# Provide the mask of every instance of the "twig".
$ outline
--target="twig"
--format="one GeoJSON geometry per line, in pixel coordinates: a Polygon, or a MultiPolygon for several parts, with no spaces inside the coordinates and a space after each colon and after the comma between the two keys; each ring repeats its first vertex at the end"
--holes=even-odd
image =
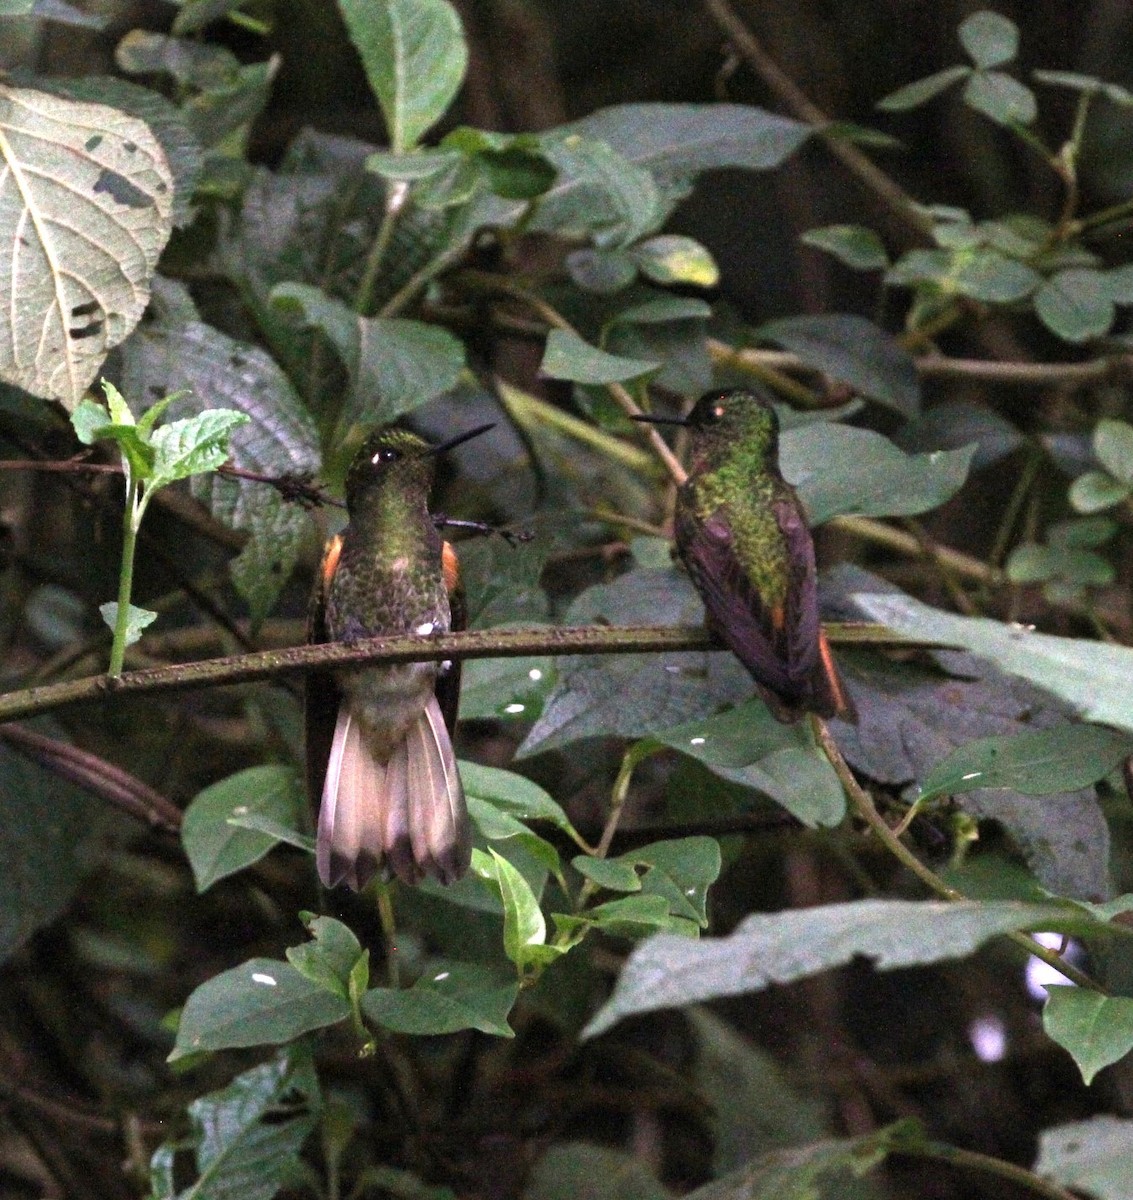
{"type": "Polygon", "coordinates": [[[921,1146],[904,1147],[894,1150],[895,1154],[944,1162],[959,1168],[966,1168],[993,1175],[1013,1183],[1049,1200],[1079,1200],[1076,1194],[1059,1186],[1023,1167],[1000,1158],[936,1142],[921,1146]]]}
{"type": "Polygon", "coordinates": [[[153,827],[176,833],[180,827],[183,814],[172,802],[136,777],[98,756],[65,742],[48,737],[18,724],[10,723],[0,727],[0,738],[36,762],[94,795],[111,803],[153,827]]]}
{"type": "Polygon", "coordinates": [[[830,119],[777,64],[725,0],[704,0],[707,11],[725,33],[732,44],[771,90],[798,119],[820,127],[818,131],[835,157],[870,190],[914,237],[917,244],[931,240],[932,220],[903,188],[852,144],[821,129],[830,123],[830,119]]]}
{"type": "MultiPolygon", "coordinates": [[[[894,856],[932,892],[949,902],[965,902],[970,898],[947,884],[912,852],[904,844],[882,817],[869,793],[859,784],[823,720],[811,714],[810,723],[817,742],[837,775],[852,809],[886,848],[894,856]]],[[[1079,986],[1105,995],[1105,988],[1055,952],[1041,945],[1027,934],[1015,932],[1006,934],[1008,938],[1079,986]]]]}

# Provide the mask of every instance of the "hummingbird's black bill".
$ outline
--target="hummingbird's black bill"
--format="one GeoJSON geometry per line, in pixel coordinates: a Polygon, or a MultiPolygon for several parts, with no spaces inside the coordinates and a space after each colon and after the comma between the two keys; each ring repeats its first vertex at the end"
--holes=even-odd
{"type": "Polygon", "coordinates": [[[491,422],[475,427],[470,430],[455,436],[438,445],[434,446],[423,452],[423,455],[436,456],[444,453],[470,440],[487,432],[495,427],[495,423],[491,422]]]}
{"type": "Polygon", "coordinates": [[[687,426],[688,422],[687,418],[669,417],[650,414],[633,414],[630,419],[635,421],[658,425],[671,425],[683,427],[687,426]]]}

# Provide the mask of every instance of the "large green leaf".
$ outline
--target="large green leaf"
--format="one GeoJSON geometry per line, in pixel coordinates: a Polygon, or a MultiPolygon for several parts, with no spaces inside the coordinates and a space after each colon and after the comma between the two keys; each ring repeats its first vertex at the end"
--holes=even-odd
{"type": "MultiPolygon", "coordinates": [[[[557,660],[558,677],[542,713],[519,750],[523,756],[596,736],[642,737],[696,718],[705,718],[722,706],[748,698],[753,689],[749,674],[730,654],[694,652],[664,655],[578,656],[557,660]]],[[[614,624],[688,624],[701,620],[702,606],[687,575],[672,568],[632,570],[609,584],[596,585],[580,595],[568,609],[563,623],[583,625],[602,620],[614,624]]]]}
{"type": "Polygon", "coordinates": [[[555,328],[549,333],[540,372],[548,377],[589,384],[605,384],[635,379],[654,371],[660,366],[660,362],[615,356],[589,344],[575,333],[555,328]]]}
{"type": "Polygon", "coordinates": [[[784,477],[796,486],[813,524],[818,525],[836,515],[890,516],[919,514],[939,505],[956,493],[966,480],[975,447],[908,456],[887,439],[871,431],[823,422],[817,422],[783,432],[780,448],[780,464],[784,477]]]}
{"type": "Polygon", "coordinates": [[[74,102],[37,91],[0,87],[0,243],[6,250],[0,257],[0,293],[6,297],[4,326],[0,334],[0,379],[74,409],[99,370],[109,350],[123,341],[136,325],[148,301],[150,281],[159,256],[171,232],[174,182],[159,142],[143,122],[104,105],[74,102]]]}
{"type": "Polygon", "coordinates": [[[272,289],[271,304],[281,307],[299,307],[306,322],[320,328],[329,337],[349,374],[353,390],[344,408],[344,419],[369,425],[387,424],[455,387],[466,361],[463,344],[445,329],[411,319],[359,317],[344,304],[311,285],[287,283],[272,289]]]}
{"type": "MultiPolygon", "coordinates": [[[[315,426],[284,373],[263,350],[234,340],[201,322],[158,324],[140,329],[123,348],[123,392],[134,397],[185,391],[168,412],[171,417],[186,417],[210,408],[223,407],[247,414],[251,421],[231,432],[229,461],[235,467],[272,476],[314,474],[321,463],[315,426]]],[[[268,613],[292,571],[307,527],[307,518],[300,506],[286,502],[275,488],[254,482],[212,474],[195,477],[192,490],[223,523],[250,536],[247,545],[231,565],[233,579],[258,620],[268,613]]]]}
{"type": "Polygon", "coordinates": [[[166,1142],[155,1154],[151,1166],[152,1200],[270,1200],[293,1175],[300,1148],[317,1125],[322,1109],[321,1092],[309,1049],[299,1044],[279,1053],[273,1060],[243,1073],[225,1088],[201,1097],[188,1107],[191,1129],[190,1144],[195,1154],[197,1179],[186,1189],[174,1176],[174,1156],[183,1144],[166,1142]]]}
{"type": "Polygon", "coordinates": [[[989,619],[958,616],[930,607],[907,596],[864,592],[854,595],[854,601],[867,617],[909,636],[965,648],[996,663],[1002,670],[1023,678],[1069,703],[1086,719],[1133,732],[1133,650],[1123,646],[1039,633],[1018,625],[1008,625],[989,619]]]}
{"type": "MultiPolygon", "coordinates": [[[[603,141],[630,166],[648,172],[657,188],[654,222],[658,226],[689,192],[696,177],[704,171],[726,167],[759,170],[773,169],[792,155],[811,133],[811,126],[757,108],[732,104],[627,104],[606,108],[543,136],[548,148],[576,137],[603,141]]],[[[616,225],[616,216],[608,197],[601,198],[592,172],[561,175],[539,203],[531,228],[550,231],[616,225]],[[587,215],[586,207],[598,203],[599,211],[587,215]]]]}
{"type": "Polygon", "coordinates": [[[339,0],[339,7],[345,19],[350,36],[360,55],[369,81],[385,118],[393,151],[402,153],[412,148],[447,109],[461,85],[467,63],[467,49],[457,12],[446,0],[339,0]]]}
{"type": "Polygon", "coordinates": [[[266,816],[286,826],[296,825],[304,797],[303,788],[294,770],[281,764],[269,764],[245,769],[201,791],[186,808],[181,829],[182,843],[193,870],[198,891],[202,892],[219,879],[234,873],[259,860],[277,844],[277,839],[267,834],[233,826],[228,818],[255,815],[266,816]]]}
{"type": "Polygon", "coordinates": [[[649,1171],[640,1158],[618,1149],[592,1142],[576,1141],[552,1144],[534,1164],[522,1194],[524,1200],[669,1200],[671,1194],[649,1171]]]}
{"type": "Polygon", "coordinates": [[[263,958],[255,958],[207,980],[190,995],[182,1011],[174,1048],[170,1055],[170,1062],[194,1052],[284,1043],[310,1031],[340,1022],[350,1015],[350,1004],[340,994],[309,978],[289,963],[263,958]]]}
{"type": "Polygon", "coordinates": [[[1099,1070],[1123,1058],[1133,1049],[1133,998],[1122,996],[1110,996],[1069,986],[1049,987],[1043,1014],[1044,1032],[1072,1055],[1081,1072],[1084,1083],[1089,1085],[1099,1070]]]}
{"type": "Polygon", "coordinates": [[[375,1023],[394,1032],[418,1035],[437,1035],[472,1029],[502,1037],[515,1036],[506,1020],[518,994],[519,983],[514,974],[504,978],[485,965],[438,960],[408,989],[375,988],[367,992],[362,1001],[363,1012],[375,1023]]]}
{"type": "Polygon", "coordinates": [[[920,387],[914,359],[893,337],[872,322],[858,316],[839,314],[826,314],[784,318],[765,323],[755,331],[756,335],[794,352],[804,363],[848,384],[864,395],[892,408],[906,417],[913,417],[920,408],[920,387]]]}
{"type": "Polygon", "coordinates": [[[1009,787],[1023,793],[1037,795],[1071,791],[1088,786],[1105,777],[1116,765],[1133,752],[1133,740],[1114,731],[1090,725],[1072,724],[1008,737],[987,738],[964,744],[926,775],[921,784],[921,799],[985,788],[1009,787]]]}
{"type": "Polygon", "coordinates": [[[1042,1131],[1039,1136],[1039,1157],[1034,1169],[1037,1174],[1077,1193],[1088,1194],[1100,1200],[1131,1200],[1130,1180],[1133,1176],[1133,1120],[1107,1115],[1098,1115],[1085,1120],[1061,1125],[1042,1131]]]}
{"type": "Polygon", "coordinates": [[[1055,904],[1029,904],[1012,901],[981,903],[916,902],[892,900],[866,900],[746,917],[728,937],[694,941],[668,935],[656,936],[634,949],[619,978],[612,996],[587,1025],[583,1036],[595,1036],[628,1015],[762,990],[773,983],[787,983],[845,963],[859,955],[871,957],[879,969],[893,969],[968,955],[993,936],[1017,930],[1081,928],[1088,919],[1083,911],[1055,904]]]}
{"type": "Polygon", "coordinates": [[[755,700],[720,714],[714,714],[653,734],[658,741],[702,762],[720,777],[766,793],[809,827],[836,825],[845,815],[845,794],[828,760],[821,754],[806,723],[787,725],[775,720],[762,700],[755,700]]]}

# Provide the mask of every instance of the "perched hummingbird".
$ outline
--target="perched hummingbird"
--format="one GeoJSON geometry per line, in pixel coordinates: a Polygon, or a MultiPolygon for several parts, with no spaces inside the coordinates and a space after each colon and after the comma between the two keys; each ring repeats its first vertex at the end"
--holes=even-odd
{"type": "Polygon", "coordinates": [[[649,422],[685,425],[690,431],[689,475],[677,494],[675,533],[676,547],[705,605],[707,624],[749,670],[773,714],[782,722],[796,722],[805,712],[854,720],[853,705],[838,674],[819,617],[813,540],[796,493],[780,474],[778,462],[779,419],[770,403],[748,389],[710,391],[699,400],[685,419],[639,417],[649,422]]]}
{"type": "MultiPolygon", "coordinates": [[[[309,674],[306,697],[308,784],[320,801],[316,856],[319,877],[327,888],[343,883],[359,891],[383,866],[407,884],[429,875],[449,884],[466,872],[472,851],[469,818],[451,741],[459,695],[459,664],[420,663],[354,668],[309,674]]],[[[311,600],[308,621],[308,642],[355,641],[380,635],[437,635],[464,626],[464,609],[456,553],[441,537],[427,507],[437,455],[491,428],[487,424],[434,447],[405,429],[391,426],[372,433],[357,452],[345,479],[349,524],[327,544],[311,600]]]]}

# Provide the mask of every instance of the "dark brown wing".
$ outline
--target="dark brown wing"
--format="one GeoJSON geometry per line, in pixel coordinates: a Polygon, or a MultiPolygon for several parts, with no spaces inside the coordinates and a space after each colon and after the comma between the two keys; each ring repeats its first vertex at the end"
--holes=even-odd
{"type": "MultiPolygon", "coordinates": [[[[315,805],[319,804],[331,749],[341,694],[330,672],[314,671],[307,673],[305,691],[306,756],[308,793],[315,805]]],[[[326,598],[330,583],[337,568],[342,546],[341,534],[328,540],[312,592],[308,609],[307,640],[308,644],[321,644],[330,640],[326,622],[326,598]]]]}
{"type": "Polygon", "coordinates": [[[775,503],[775,516],[784,537],[790,576],[785,605],[767,605],[744,570],[736,554],[729,522],[721,515],[698,521],[686,505],[678,505],[676,532],[678,549],[705,604],[708,623],[746,667],[765,694],[775,715],[784,720],[796,720],[812,699],[811,681],[820,658],[816,576],[812,538],[796,506],[786,499],[775,503]]]}
{"type": "MultiPolygon", "coordinates": [[[[467,627],[467,609],[458,558],[452,544],[446,541],[442,545],[442,570],[450,607],[450,629],[457,632],[467,627]]],[[[461,662],[453,659],[438,678],[435,692],[450,738],[454,738],[457,719],[461,678],[461,662]]]]}

